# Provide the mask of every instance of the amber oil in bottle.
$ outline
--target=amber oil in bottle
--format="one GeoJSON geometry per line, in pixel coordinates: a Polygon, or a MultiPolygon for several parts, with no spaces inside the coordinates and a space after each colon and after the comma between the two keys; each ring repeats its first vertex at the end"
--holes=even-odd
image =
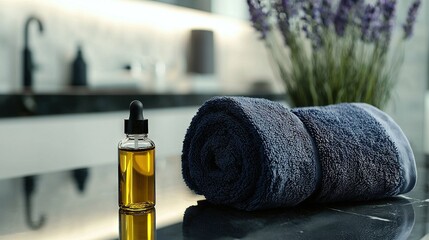
{"type": "Polygon", "coordinates": [[[119,206],[121,210],[128,211],[142,211],[150,209],[155,206],[155,144],[148,137],[148,120],[143,118],[143,106],[141,102],[137,101],[133,101],[130,106],[130,118],[125,120],[125,128],[126,138],[119,143],[118,150],[118,184],[119,206]]]}

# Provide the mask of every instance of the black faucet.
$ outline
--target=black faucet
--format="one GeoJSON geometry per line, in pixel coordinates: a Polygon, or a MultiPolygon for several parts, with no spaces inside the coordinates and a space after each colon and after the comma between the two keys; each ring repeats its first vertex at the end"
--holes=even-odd
{"type": "Polygon", "coordinates": [[[31,89],[33,77],[32,75],[33,65],[31,52],[29,48],[29,27],[30,23],[34,21],[38,23],[39,27],[39,30],[42,34],[43,30],[43,26],[42,22],[36,17],[32,16],[26,20],[24,32],[24,39],[23,60],[23,83],[24,89],[31,89]]]}
{"type": "MultiPolygon", "coordinates": [[[[38,23],[40,32],[43,32],[43,27],[42,22],[37,18],[31,15],[26,21],[24,31],[24,35],[23,64],[23,70],[22,74],[24,91],[28,92],[22,98],[23,115],[35,115],[35,104],[34,99],[31,93],[32,79],[32,75],[33,65],[31,52],[29,48],[29,27],[30,23],[34,21],[38,23]]],[[[31,199],[37,182],[37,178],[36,174],[31,176],[27,176],[23,178],[23,184],[25,200],[25,211],[27,223],[30,228],[35,230],[40,228],[44,225],[45,221],[45,216],[40,216],[40,218],[35,221],[32,216],[32,208],[31,199]]]]}

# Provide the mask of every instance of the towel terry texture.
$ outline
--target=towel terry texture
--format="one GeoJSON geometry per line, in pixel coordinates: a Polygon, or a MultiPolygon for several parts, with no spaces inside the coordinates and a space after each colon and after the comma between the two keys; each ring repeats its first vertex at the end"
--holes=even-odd
{"type": "Polygon", "coordinates": [[[239,209],[250,210],[265,209],[298,205],[303,200],[326,202],[352,200],[356,201],[374,199],[397,195],[408,192],[414,187],[416,179],[416,170],[414,157],[408,141],[398,125],[386,114],[370,105],[359,103],[331,105],[324,107],[315,107],[288,109],[279,103],[263,99],[240,97],[216,97],[206,102],[193,118],[184,140],[182,158],[182,174],[187,185],[197,193],[205,196],[207,200],[215,204],[228,205],[239,209]]]}

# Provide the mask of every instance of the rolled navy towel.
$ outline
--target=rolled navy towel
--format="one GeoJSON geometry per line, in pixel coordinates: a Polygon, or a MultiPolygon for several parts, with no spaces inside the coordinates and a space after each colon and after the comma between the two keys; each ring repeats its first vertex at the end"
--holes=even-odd
{"type": "Polygon", "coordinates": [[[182,158],[182,174],[187,185],[197,193],[205,196],[207,200],[215,204],[228,205],[239,209],[252,210],[294,206],[307,199],[325,202],[351,200],[369,200],[406,193],[414,187],[416,179],[416,173],[414,157],[407,139],[399,127],[388,115],[369,105],[360,103],[332,105],[324,107],[316,107],[289,109],[278,103],[263,99],[240,97],[216,97],[206,102],[193,118],[184,140],[182,158]]]}

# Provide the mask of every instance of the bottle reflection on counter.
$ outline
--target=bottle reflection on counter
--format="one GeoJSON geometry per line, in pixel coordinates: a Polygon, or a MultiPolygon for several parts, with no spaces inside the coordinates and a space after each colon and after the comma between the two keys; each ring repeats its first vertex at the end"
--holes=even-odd
{"type": "Polygon", "coordinates": [[[156,221],[155,223],[156,213],[155,208],[151,209],[139,212],[131,212],[120,209],[119,212],[119,240],[156,240],[156,221]]]}

